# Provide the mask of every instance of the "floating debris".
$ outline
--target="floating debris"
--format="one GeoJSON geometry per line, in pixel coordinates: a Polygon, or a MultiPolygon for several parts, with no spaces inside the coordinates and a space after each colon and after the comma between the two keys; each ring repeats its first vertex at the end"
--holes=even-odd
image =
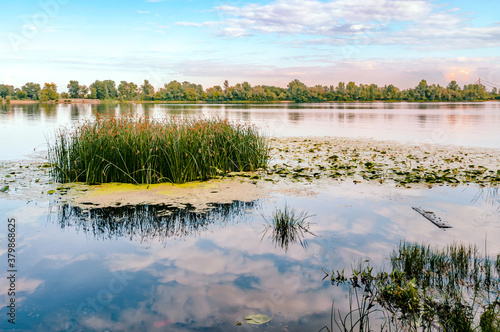
{"type": "Polygon", "coordinates": [[[421,208],[417,207],[412,207],[412,209],[419,213],[438,227],[441,228],[452,228],[452,226],[448,223],[442,220],[438,217],[436,216],[434,212],[430,211],[426,211],[421,208]]]}

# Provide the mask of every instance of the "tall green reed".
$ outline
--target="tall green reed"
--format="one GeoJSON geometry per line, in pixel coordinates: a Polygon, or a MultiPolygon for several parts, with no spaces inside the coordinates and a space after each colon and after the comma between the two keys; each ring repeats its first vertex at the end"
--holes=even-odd
{"type": "Polygon", "coordinates": [[[344,271],[331,274],[332,284],[348,284],[351,291],[356,292],[357,307],[351,308],[347,315],[335,320],[340,331],[363,331],[361,324],[366,328],[369,317],[376,312],[383,312],[385,317],[384,330],[391,328],[404,331],[500,331],[500,254],[494,258],[481,254],[475,245],[451,244],[441,249],[419,244],[402,242],[396,251],[390,256],[391,270],[374,275],[370,267],[354,269],[351,278],[344,277],[344,271]],[[344,321],[354,315],[360,318],[354,324],[346,325],[344,321]],[[366,303],[371,310],[365,310],[366,303]]]}
{"type": "Polygon", "coordinates": [[[232,123],[226,120],[216,119],[199,119],[181,118],[161,121],[144,118],[131,118],[98,117],[95,121],[86,121],[70,129],[61,129],[56,132],[55,142],[49,145],[49,162],[53,165],[52,174],[58,182],[83,182],[91,184],[115,182],[130,183],[160,183],[164,182],[181,183],[198,180],[202,181],[233,171],[252,171],[266,166],[269,158],[269,146],[267,140],[259,134],[255,127],[232,123]]]}

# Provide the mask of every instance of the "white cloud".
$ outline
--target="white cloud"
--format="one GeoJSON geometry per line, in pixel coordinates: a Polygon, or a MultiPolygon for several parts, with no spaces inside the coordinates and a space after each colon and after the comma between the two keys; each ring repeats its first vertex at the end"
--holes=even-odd
{"type": "Polygon", "coordinates": [[[191,27],[204,27],[218,25],[222,23],[214,21],[201,22],[203,23],[195,22],[186,22],[180,21],[182,22],[176,22],[175,24],[180,26],[191,27]]]}
{"type": "MultiPolygon", "coordinates": [[[[326,2],[317,0],[277,0],[265,5],[252,3],[239,7],[225,4],[214,8],[225,17],[216,31],[224,36],[239,37],[246,36],[256,33],[272,33],[298,35],[321,36],[320,40],[325,44],[339,45],[352,44],[391,45],[403,45],[424,48],[430,46],[445,49],[488,47],[500,47],[500,25],[482,26],[472,26],[466,15],[458,8],[438,4],[429,0],[331,0],[326,2]]],[[[212,22],[179,22],[178,25],[204,27],[217,24],[212,22]]]]}
{"type": "Polygon", "coordinates": [[[136,11],[140,14],[148,14],[151,12],[148,11],[138,10],[136,11]]]}

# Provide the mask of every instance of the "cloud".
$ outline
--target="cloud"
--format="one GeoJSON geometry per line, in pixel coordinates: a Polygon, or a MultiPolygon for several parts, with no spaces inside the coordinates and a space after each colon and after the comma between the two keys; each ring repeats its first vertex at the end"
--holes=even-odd
{"type": "Polygon", "coordinates": [[[136,11],[140,14],[148,14],[151,12],[148,11],[138,10],[136,11]]]}
{"type": "MultiPolygon", "coordinates": [[[[323,44],[338,45],[356,44],[377,45],[402,45],[419,48],[457,49],[500,46],[500,24],[497,23],[489,26],[473,26],[466,15],[458,8],[438,4],[429,0],[331,0],[326,2],[317,0],[277,0],[268,4],[251,3],[240,7],[226,4],[214,8],[223,16],[216,31],[220,36],[241,37],[257,33],[270,34],[300,35],[322,37],[315,39],[323,44]]],[[[206,27],[208,22],[179,22],[186,26],[206,27]]],[[[212,21],[209,25],[216,25],[212,21]]]]}
{"type": "Polygon", "coordinates": [[[222,23],[220,22],[213,21],[201,22],[203,23],[195,22],[186,22],[180,21],[182,22],[176,22],[175,24],[180,26],[191,27],[205,27],[210,26],[219,25],[222,23]]]}

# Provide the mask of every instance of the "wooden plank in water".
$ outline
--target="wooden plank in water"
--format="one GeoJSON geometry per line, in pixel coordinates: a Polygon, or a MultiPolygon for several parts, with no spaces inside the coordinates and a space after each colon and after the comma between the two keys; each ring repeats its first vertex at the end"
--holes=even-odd
{"type": "Polygon", "coordinates": [[[442,220],[438,217],[436,216],[434,212],[430,211],[425,211],[424,209],[417,207],[412,207],[412,209],[419,213],[438,227],[441,228],[452,228],[452,226],[448,223],[442,220]]]}

